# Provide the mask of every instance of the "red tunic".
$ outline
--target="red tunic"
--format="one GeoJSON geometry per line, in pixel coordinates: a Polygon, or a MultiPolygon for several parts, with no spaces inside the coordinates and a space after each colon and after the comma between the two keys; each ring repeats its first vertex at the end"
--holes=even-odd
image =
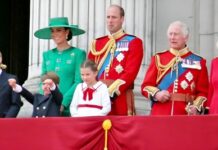
{"type": "MultiPolygon", "coordinates": [[[[134,36],[126,34],[123,35],[123,36],[117,39],[116,40],[116,47],[115,54],[113,60],[110,65],[108,73],[107,74],[103,68],[103,72],[99,75],[99,79],[102,79],[118,81],[120,83],[114,92],[119,94],[118,95],[112,103],[112,109],[110,114],[113,115],[126,115],[128,114],[127,105],[127,95],[126,91],[133,88],[134,81],[140,68],[141,63],[143,56],[143,47],[142,40],[134,36]]],[[[96,51],[100,51],[106,44],[109,40],[109,36],[105,36],[100,38],[96,39],[96,48],[95,46],[96,51]]],[[[98,56],[93,55],[93,53],[89,51],[88,58],[92,60],[99,64],[104,57],[104,56],[106,52],[98,56]]]]}
{"type": "MultiPolygon", "coordinates": [[[[178,64],[179,67],[178,72],[178,78],[176,76],[174,79],[175,69],[174,72],[170,66],[167,71],[163,73],[159,79],[158,69],[160,65],[167,66],[167,64],[170,64],[171,60],[177,57],[169,50],[159,53],[152,57],[151,62],[148,69],[143,82],[141,86],[141,91],[144,96],[150,99],[153,99],[156,92],[160,90],[166,90],[170,93],[188,94],[192,96],[197,100],[200,98],[206,99],[208,91],[208,77],[206,65],[206,60],[199,56],[187,50],[183,55],[180,55],[180,60],[178,64]],[[175,81],[176,77],[178,81],[175,86],[175,81]],[[159,56],[159,64],[157,61],[157,56],[159,56]]],[[[164,103],[153,101],[151,115],[171,115],[173,110],[173,115],[178,115],[187,114],[185,108],[188,102],[182,101],[171,101],[171,100],[164,103]]]]}

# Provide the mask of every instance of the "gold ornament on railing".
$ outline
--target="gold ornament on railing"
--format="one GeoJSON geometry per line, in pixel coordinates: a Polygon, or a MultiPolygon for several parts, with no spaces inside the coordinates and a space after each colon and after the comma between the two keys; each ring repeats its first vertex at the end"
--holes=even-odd
{"type": "Polygon", "coordinates": [[[102,125],[102,126],[105,131],[105,139],[104,150],[108,150],[107,143],[108,145],[108,130],[110,130],[112,126],[111,120],[108,119],[104,120],[103,124],[102,125]]]}

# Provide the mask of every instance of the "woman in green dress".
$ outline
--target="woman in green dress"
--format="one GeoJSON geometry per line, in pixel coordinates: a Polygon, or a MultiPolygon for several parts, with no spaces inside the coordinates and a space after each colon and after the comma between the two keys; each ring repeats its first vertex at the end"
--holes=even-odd
{"type": "Polygon", "coordinates": [[[42,67],[42,71],[41,75],[43,75],[49,72],[53,71],[60,77],[60,81],[59,88],[62,94],[63,94],[63,98],[61,108],[61,112],[63,116],[70,116],[69,110],[69,106],[72,100],[73,95],[76,87],[78,83],[82,82],[80,74],[80,67],[83,62],[86,58],[86,54],[85,51],[76,47],[73,47],[67,42],[72,39],[72,36],[76,36],[85,33],[85,31],[79,28],[75,25],[69,25],[68,20],[68,18],[64,17],[58,17],[56,18],[51,18],[49,21],[49,26],[38,30],[34,33],[35,37],[39,38],[40,39],[51,39],[55,42],[56,46],[57,47],[52,49],[44,52],[43,55],[42,67]]]}

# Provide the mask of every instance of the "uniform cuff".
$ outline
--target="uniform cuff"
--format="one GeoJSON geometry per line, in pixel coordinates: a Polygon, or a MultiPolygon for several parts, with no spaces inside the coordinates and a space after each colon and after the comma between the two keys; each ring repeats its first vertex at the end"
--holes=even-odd
{"type": "Polygon", "coordinates": [[[120,86],[126,83],[124,80],[118,79],[114,81],[109,87],[109,89],[108,87],[110,97],[113,97],[115,93],[116,94],[119,96],[120,95],[120,91],[119,90],[120,86]]]}
{"type": "Polygon", "coordinates": [[[159,91],[161,90],[156,87],[152,86],[147,86],[142,90],[148,92],[149,96],[154,98],[155,94],[159,91]]]}
{"type": "Polygon", "coordinates": [[[207,99],[207,98],[202,96],[198,96],[193,102],[193,104],[200,113],[201,111],[204,103],[207,99]]]}

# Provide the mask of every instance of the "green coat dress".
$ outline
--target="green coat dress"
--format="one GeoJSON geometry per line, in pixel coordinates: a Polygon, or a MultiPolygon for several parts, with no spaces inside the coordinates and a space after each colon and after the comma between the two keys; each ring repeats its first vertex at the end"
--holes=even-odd
{"type": "Polygon", "coordinates": [[[49,50],[43,53],[42,71],[42,75],[47,73],[51,71],[56,73],[59,77],[60,79],[59,88],[61,92],[63,95],[63,99],[62,103],[65,107],[65,109],[63,115],[66,116],[70,116],[69,107],[71,103],[74,92],[77,85],[77,84],[82,82],[81,76],[80,73],[80,67],[83,62],[86,58],[86,54],[85,51],[75,47],[71,47],[61,52],[55,48],[51,50],[49,50]]]}

